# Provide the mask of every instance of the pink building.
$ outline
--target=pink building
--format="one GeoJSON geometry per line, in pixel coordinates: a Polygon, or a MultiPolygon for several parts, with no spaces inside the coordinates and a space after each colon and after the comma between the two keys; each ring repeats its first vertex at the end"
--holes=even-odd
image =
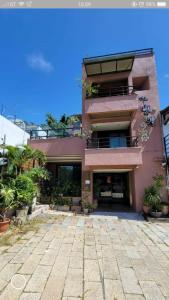
{"type": "MultiPolygon", "coordinates": [[[[82,95],[82,125],[80,137],[77,127],[70,128],[61,132],[56,136],[56,132],[50,133],[39,139],[31,137],[30,144],[33,148],[38,148],[46,153],[48,162],[47,167],[53,174],[51,184],[56,184],[67,177],[69,183],[75,183],[70,188],[70,192],[72,196],[81,196],[87,198],[91,202],[95,201],[101,209],[120,209],[129,208],[139,211],[142,209],[142,204],[145,188],[152,183],[152,177],[157,174],[161,174],[165,175],[165,169],[163,168],[164,156],[164,149],[160,113],[155,61],[154,54],[152,49],[141,50],[110,55],[88,58],[84,59],[82,67],[83,88],[82,95]]],[[[164,198],[166,197],[164,190],[164,198]]]]}

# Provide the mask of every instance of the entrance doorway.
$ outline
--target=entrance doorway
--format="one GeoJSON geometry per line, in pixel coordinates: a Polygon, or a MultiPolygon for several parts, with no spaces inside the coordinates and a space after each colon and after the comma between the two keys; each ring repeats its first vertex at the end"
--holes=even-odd
{"type": "Polygon", "coordinates": [[[94,199],[97,199],[98,203],[98,209],[100,210],[113,211],[126,211],[131,210],[130,203],[130,195],[129,172],[124,172],[126,173],[94,173],[93,176],[93,195],[94,199]]]}

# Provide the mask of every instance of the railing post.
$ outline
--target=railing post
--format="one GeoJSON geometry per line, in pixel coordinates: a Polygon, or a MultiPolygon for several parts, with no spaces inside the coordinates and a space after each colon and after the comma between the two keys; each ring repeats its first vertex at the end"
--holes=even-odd
{"type": "Polygon", "coordinates": [[[99,148],[99,139],[98,137],[97,144],[97,148],[99,148]]]}

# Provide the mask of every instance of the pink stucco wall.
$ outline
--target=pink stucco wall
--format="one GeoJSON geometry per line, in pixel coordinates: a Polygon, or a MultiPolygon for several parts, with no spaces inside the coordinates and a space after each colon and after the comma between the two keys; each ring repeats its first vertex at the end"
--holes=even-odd
{"type": "Polygon", "coordinates": [[[38,149],[44,152],[47,156],[48,157],[55,157],[60,156],[75,155],[82,156],[82,153],[85,146],[84,145],[84,141],[82,138],[78,137],[69,137],[65,138],[52,138],[37,140],[29,140],[29,145],[33,148],[38,149]]]}
{"type": "Polygon", "coordinates": [[[111,167],[109,166],[115,167],[119,166],[122,167],[131,166],[131,167],[139,165],[143,164],[142,163],[142,157],[141,148],[139,147],[134,147],[136,148],[128,147],[130,148],[126,148],[110,149],[112,148],[104,149],[85,149],[85,166],[88,167],[93,167],[100,166],[105,168],[106,167],[111,167]]]}
{"type": "Polygon", "coordinates": [[[138,101],[136,101],[137,96],[136,94],[132,94],[132,95],[125,96],[127,95],[121,96],[106,97],[91,99],[86,99],[85,102],[85,112],[86,114],[97,113],[110,112],[129,111],[133,111],[138,109],[138,101]]]}

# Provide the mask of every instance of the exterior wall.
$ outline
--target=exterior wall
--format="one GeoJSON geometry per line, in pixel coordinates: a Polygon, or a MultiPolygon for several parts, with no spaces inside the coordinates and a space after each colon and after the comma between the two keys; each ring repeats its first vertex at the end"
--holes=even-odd
{"type": "Polygon", "coordinates": [[[1,115],[0,116],[0,143],[1,145],[4,141],[4,135],[5,137],[5,144],[8,145],[17,146],[25,144],[27,144],[27,141],[30,137],[30,135],[19,127],[1,115]]]}
{"type": "Polygon", "coordinates": [[[84,148],[84,141],[82,138],[76,137],[69,137],[67,138],[52,138],[37,140],[29,140],[29,146],[30,144],[32,148],[38,149],[42,151],[46,154],[48,158],[53,157],[75,156],[83,157],[82,156],[82,155],[84,148]]]}
{"type": "Polygon", "coordinates": [[[106,149],[86,149],[85,152],[85,166],[96,167],[96,166],[101,167],[107,167],[111,166],[115,168],[118,166],[122,168],[127,166],[131,166],[132,167],[138,165],[142,165],[142,156],[141,149],[140,147],[136,147],[132,148],[130,147],[128,148],[124,148],[123,151],[119,148],[114,149],[110,148],[106,149]]]}
{"type": "MultiPolygon", "coordinates": [[[[137,164],[133,167],[132,158],[128,160],[128,156],[126,156],[126,165],[129,164],[133,170],[131,176],[132,196],[135,210],[139,212],[142,208],[142,204],[145,188],[152,183],[152,176],[159,174],[165,175],[165,169],[161,167],[164,159],[164,148],[162,134],[162,130],[160,114],[158,89],[156,77],[155,60],[153,55],[148,55],[146,56],[140,56],[135,58],[132,70],[130,73],[123,72],[123,73],[103,75],[91,76],[87,78],[84,65],[83,68],[83,80],[90,82],[97,82],[113,80],[124,78],[125,75],[128,75],[128,81],[129,85],[133,86],[133,77],[138,77],[149,76],[149,90],[144,90],[136,92],[137,96],[136,102],[138,108],[134,116],[131,120],[130,128],[131,136],[138,136],[141,130],[141,126],[144,122],[144,117],[141,109],[142,103],[138,100],[139,96],[146,96],[148,99],[148,103],[151,107],[153,111],[152,112],[156,119],[154,127],[148,127],[149,139],[147,142],[142,142],[140,138],[140,144],[143,164],[141,165],[137,164]]],[[[105,112],[104,104],[108,102],[105,100],[99,99],[101,104],[96,108],[97,99],[86,100],[85,94],[85,89],[83,89],[83,100],[82,107],[83,113],[82,117],[84,133],[88,136],[90,136],[90,127],[91,121],[86,111],[86,110],[94,113],[99,112],[102,108],[105,112]],[[88,103],[88,101],[94,101],[94,105],[88,103]],[[90,105],[93,108],[89,108],[90,105]]],[[[99,166],[106,159],[98,154],[100,153],[96,151],[93,159],[94,165],[98,161],[99,166]]],[[[84,156],[83,171],[84,175],[89,168],[85,163],[86,159],[88,162],[88,150],[86,150],[87,159],[84,156]]],[[[114,164],[120,163],[118,158],[113,165],[112,159],[109,158],[109,168],[113,167],[114,164]]],[[[119,157],[123,157],[125,161],[125,154],[122,147],[119,151],[119,157]]],[[[119,104],[119,112],[122,111],[121,106],[123,102],[123,96],[121,96],[121,103],[119,104]]],[[[167,193],[164,188],[163,195],[165,200],[167,197],[167,193]]],[[[90,189],[90,197],[92,202],[92,189],[90,189]]],[[[129,107],[130,103],[128,99],[128,106],[125,102],[125,107],[129,107]]],[[[109,97],[109,101],[113,101],[114,97],[109,97]]],[[[92,165],[92,161],[90,161],[91,167],[92,165]]]]}
{"type": "Polygon", "coordinates": [[[138,109],[138,101],[136,101],[136,95],[129,95],[127,96],[123,96],[105,97],[100,100],[100,98],[90,99],[86,99],[85,102],[85,113],[100,113],[100,112],[104,113],[108,112],[125,111],[134,111],[138,109]]]}

